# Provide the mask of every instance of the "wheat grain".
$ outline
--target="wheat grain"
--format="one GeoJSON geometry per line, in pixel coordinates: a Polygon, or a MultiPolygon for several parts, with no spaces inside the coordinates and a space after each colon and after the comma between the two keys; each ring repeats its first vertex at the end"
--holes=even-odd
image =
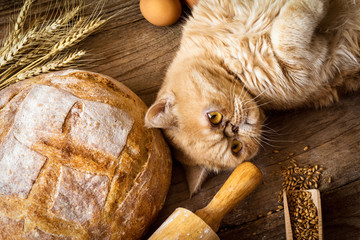
{"type": "Polygon", "coordinates": [[[317,209],[311,198],[311,193],[303,191],[298,191],[294,192],[289,192],[288,195],[289,210],[294,239],[318,239],[318,229],[319,229],[317,209]]]}
{"type": "Polygon", "coordinates": [[[47,60],[63,51],[63,50],[71,47],[82,40],[102,25],[107,21],[105,20],[99,19],[95,19],[93,20],[92,20],[87,24],[81,28],[75,29],[71,35],[67,35],[53,46],[48,53],[30,64],[30,65],[26,67],[26,71],[39,64],[47,60]]]}
{"type": "Polygon", "coordinates": [[[90,17],[79,17],[75,23],[70,27],[72,28],[67,31],[67,35],[72,35],[76,33],[79,29],[83,28],[87,21],[88,23],[89,21],[90,17]]]}
{"type": "Polygon", "coordinates": [[[25,22],[25,20],[28,14],[29,9],[31,5],[34,1],[35,0],[26,0],[18,16],[14,26],[14,35],[17,36],[18,36],[19,32],[23,26],[25,22]]]}
{"type": "MultiPolygon", "coordinates": [[[[319,182],[321,174],[320,165],[299,167],[295,159],[290,160],[292,165],[282,169],[281,173],[284,179],[282,186],[283,190],[305,190],[311,187],[318,188],[319,186],[319,182]]],[[[279,198],[278,202],[282,202],[282,196],[281,198],[282,190],[279,194],[279,198]]]]}
{"type": "Polygon", "coordinates": [[[287,167],[288,168],[282,167],[281,173],[284,178],[282,185],[283,191],[280,192],[278,198],[278,202],[282,202],[283,192],[284,191],[288,191],[288,199],[290,216],[294,239],[318,239],[318,219],[317,210],[311,198],[311,193],[303,191],[313,187],[318,188],[321,174],[323,169],[317,164],[314,166],[298,166],[297,161],[293,159],[289,161],[293,164],[287,167]]]}

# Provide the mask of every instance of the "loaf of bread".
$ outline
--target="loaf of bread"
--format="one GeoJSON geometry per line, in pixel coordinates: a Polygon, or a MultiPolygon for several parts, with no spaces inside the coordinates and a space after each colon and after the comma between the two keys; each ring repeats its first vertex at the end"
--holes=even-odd
{"type": "Polygon", "coordinates": [[[106,76],[85,71],[68,70],[44,75],[20,82],[0,91],[0,239],[137,239],[141,238],[163,205],[170,184],[171,166],[170,152],[159,130],[144,128],[144,117],[147,107],[137,96],[122,84],[106,76]]]}

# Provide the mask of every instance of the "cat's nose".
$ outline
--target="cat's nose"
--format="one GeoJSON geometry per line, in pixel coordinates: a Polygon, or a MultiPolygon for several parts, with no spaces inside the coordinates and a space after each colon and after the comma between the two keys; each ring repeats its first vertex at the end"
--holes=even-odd
{"type": "Polygon", "coordinates": [[[232,132],[236,134],[239,130],[239,127],[235,125],[230,124],[232,125],[232,132]]]}
{"type": "Polygon", "coordinates": [[[227,137],[234,137],[237,133],[238,135],[239,127],[236,125],[234,125],[230,123],[227,123],[226,127],[225,128],[224,132],[227,137]]]}

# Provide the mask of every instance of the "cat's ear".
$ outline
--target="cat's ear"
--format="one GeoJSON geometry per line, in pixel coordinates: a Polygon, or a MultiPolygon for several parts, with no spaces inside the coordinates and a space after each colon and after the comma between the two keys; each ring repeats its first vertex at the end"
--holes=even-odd
{"type": "Polygon", "coordinates": [[[170,128],[176,126],[177,120],[176,122],[176,117],[173,111],[173,107],[175,102],[175,97],[172,95],[164,95],[153,103],[148,110],[145,116],[145,126],[151,128],[160,128],[165,129],[170,128]]]}
{"type": "Polygon", "coordinates": [[[202,184],[206,179],[206,178],[208,175],[208,171],[202,166],[198,165],[192,166],[183,164],[185,171],[187,181],[190,194],[190,198],[199,190],[202,184]]]}

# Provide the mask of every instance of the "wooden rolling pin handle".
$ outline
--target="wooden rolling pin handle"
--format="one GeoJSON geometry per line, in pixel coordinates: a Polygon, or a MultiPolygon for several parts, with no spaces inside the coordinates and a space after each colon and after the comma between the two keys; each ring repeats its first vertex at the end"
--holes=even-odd
{"type": "Polygon", "coordinates": [[[204,208],[196,211],[195,214],[203,220],[216,232],[218,229],[221,221],[225,215],[235,207],[238,203],[255,189],[260,183],[262,179],[262,174],[260,170],[253,164],[249,162],[244,162],[237,167],[230,176],[215,196],[208,205],[204,208]]]}

